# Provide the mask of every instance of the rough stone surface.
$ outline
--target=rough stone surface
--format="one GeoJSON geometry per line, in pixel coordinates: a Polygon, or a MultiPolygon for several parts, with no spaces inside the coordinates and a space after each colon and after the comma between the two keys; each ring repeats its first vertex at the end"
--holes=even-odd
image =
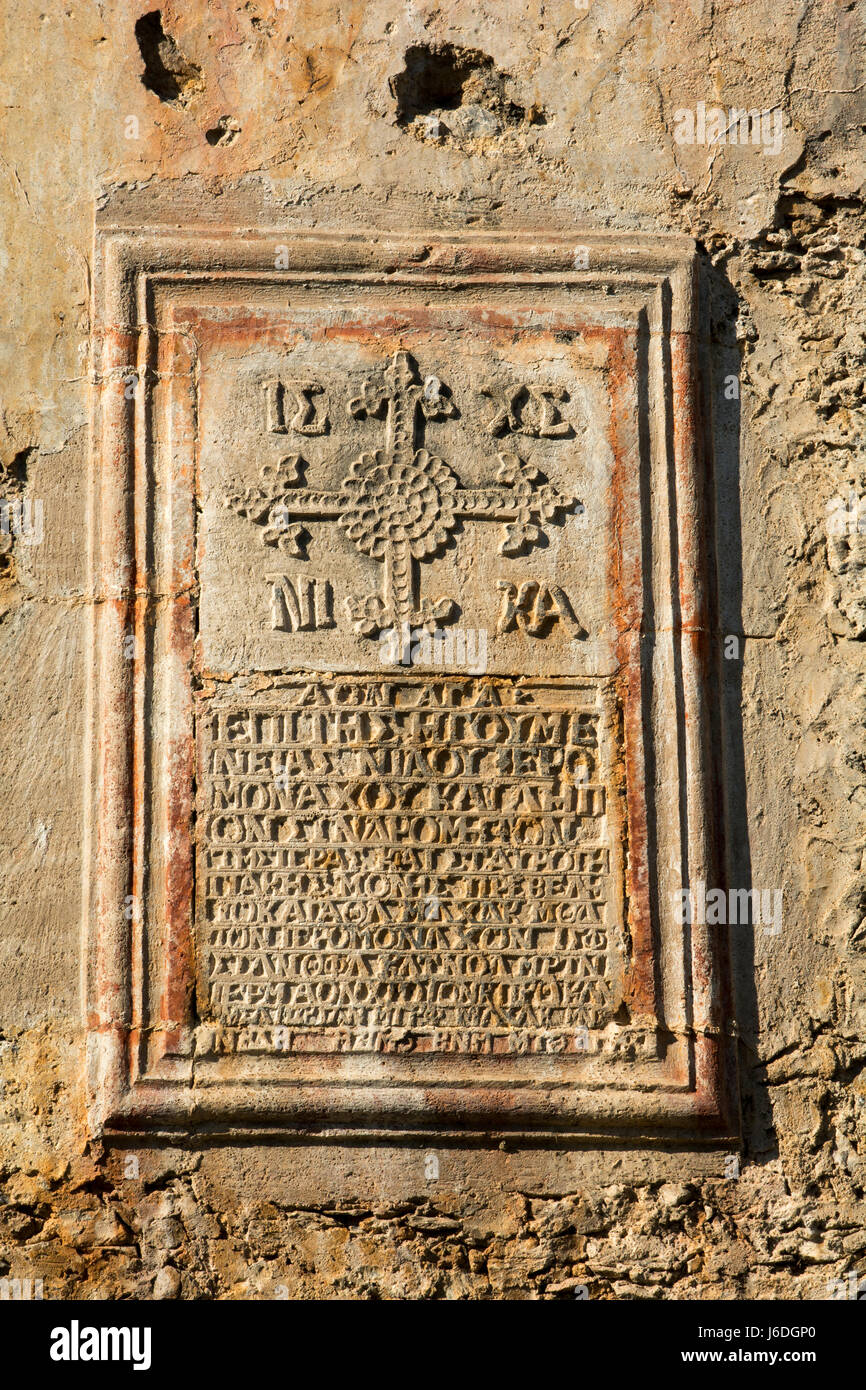
{"type": "MultiPolygon", "coordinates": [[[[477,3],[191,3],[115,10],[50,2],[2,17],[3,336],[0,411],[0,498],[24,524],[0,534],[0,680],[3,692],[0,906],[0,1279],[43,1279],[45,1297],[262,1298],[822,1298],[866,1275],[863,1190],[866,1181],[864,781],[863,743],[866,564],[858,500],[866,494],[863,454],[863,16],[855,4],[783,3],[477,3]],[[83,808],[97,790],[86,756],[91,655],[88,491],[94,213],[113,226],[283,227],[285,231],[478,234],[680,236],[696,242],[705,312],[700,363],[714,456],[708,540],[698,563],[717,578],[711,637],[720,671],[718,829],[728,884],[783,891],[782,933],[731,928],[743,1147],[539,1142],[391,1143],[232,1142],[231,1135],[149,1139],[95,1134],[84,1075],[82,875],[92,855],[83,808]],[[766,112],[758,143],[680,142],[682,116],[701,104],[766,112]]],[[[219,614],[212,614],[213,650],[232,668],[219,614]]],[[[251,462],[224,480],[249,487],[256,478],[251,462]]],[[[219,526],[241,525],[238,511],[222,509],[219,526]]],[[[411,340],[423,377],[435,374],[411,340]]]]}

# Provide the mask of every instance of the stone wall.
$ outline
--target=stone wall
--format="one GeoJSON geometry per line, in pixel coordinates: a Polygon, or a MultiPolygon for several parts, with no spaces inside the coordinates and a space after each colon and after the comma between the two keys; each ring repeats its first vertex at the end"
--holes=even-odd
{"type": "Polygon", "coordinates": [[[43,1280],[45,1298],[828,1298],[834,1281],[866,1278],[863,1189],[866,1180],[864,766],[866,591],[863,276],[863,13],[845,0],[634,0],[447,3],[192,0],[162,6],[45,3],[7,8],[2,23],[3,336],[0,399],[0,493],[9,523],[0,538],[0,681],[3,689],[0,907],[0,1277],[43,1280]],[[117,223],[306,229],[455,232],[682,234],[695,240],[701,270],[703,407],[713,457],[705,563],[717,581],[712,632],[718,827],[728,883],[782,893],[781,931],[730,928],[743,1146],[494,1140],[317,1142],[225,1135],[112,1139],[92,1133],[84,1085],[82,899],[88,771],[85,759],[91,594],[87,576],[91,305],[95,212],[117,223]]]}

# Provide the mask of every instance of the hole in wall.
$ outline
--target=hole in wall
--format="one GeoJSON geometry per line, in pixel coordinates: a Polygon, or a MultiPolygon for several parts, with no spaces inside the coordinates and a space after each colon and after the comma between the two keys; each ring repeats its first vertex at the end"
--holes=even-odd
{"type": "Polygon", "coordinates": [[[460,139],[482,138],[499,135],[508,128],[546,123],[545,113],[539,105],[524,106],[511,94],[511,76],[498,70],[492,57],[480,51],[447,44],[413,45],[406,50],[403,69],[388,81],[396,104],[395,123],[405,128],[411,127],[417,136],[437,141],[450,136],[460,139]]]}
{"type": "Polygon", "coordinates": [[[200,68],[184,56],[174,39],[163,30],[161,11],[154,11],[141,16],[135,23],[135,33],[140,53],[145,65],[141,80],[146,89],[156,94],[160,100],[169,104],[185,106],[194,94],[205,89],[200,68]]]}
{"type": "Polygon", "coordinates": [[[238,137],[241,132],[241,128],[238,122],[231,117],[225,115],[220,117],[215,127],[205,131],[205,138],[210,146],[226,146],[232,144],[238,137]]]}
{"type": "Polygon", "coordinates": [[[35,446],[27,446],[16,453],[9,463],[5,465],[0,461],[0,489],[11,486],[18,491],[26,485],[29,459],[35,451],[35,446]]]}
{"type": "MultiPolygon", "coordinates": [[[[14,583],[16,576],[16,564],[14,552],[16,522],[8,509],[20,505],[21,496],[27,484],[29,459],[36,451],[34,446],[26,446],[15,454],[7,464],[0,461],[0,583],[14,583]]],[[[0,611],[0,622],[6,614],[0,611]]]]}

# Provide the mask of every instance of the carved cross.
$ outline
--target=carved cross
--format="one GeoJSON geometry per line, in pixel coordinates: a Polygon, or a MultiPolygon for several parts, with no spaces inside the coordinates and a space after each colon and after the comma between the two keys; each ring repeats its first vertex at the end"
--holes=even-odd
{"type": "Polygon", "coordinates": [[[539,470],[512,451],[499,453],[497,485],[465,489],[449,466],[424,447],[425,424],[458,414],[448,391],[434,375],[421,382],[414,358],[401,349],[375,381],[365,380],[360,394],[348,402],[349,411],[356,419],[386,415],[383,447],[358,455],[339,489],[313,489],[300,486],[301,456],[295,454],[260,469],[260,484],[227,495],[225,504],[263,527],[262,543],[276,545],[296,557],[304,557],[308,521],[336,520],[359,550],[384,563],[382,593],[347,598],[347,612],[358,633],[373,638],[384,629],[425,628],[430,631],[455,619],[457,604],[446,596],[432,601],[419,595],[418,562],[439,553],[462,517],[506,522],[499,550],[513,556],[540,539],[544,522],[576,501],[543,480],[539,470]]]}

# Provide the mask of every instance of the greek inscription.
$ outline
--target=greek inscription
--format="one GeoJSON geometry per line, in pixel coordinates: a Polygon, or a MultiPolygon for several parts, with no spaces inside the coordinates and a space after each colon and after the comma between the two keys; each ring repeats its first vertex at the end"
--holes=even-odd
{"type": "Polygon", "coordinates": [[[589,688],[528,691],[503,680],[447,678],[432,682],[355,678],[301,681],[282,690],[280,703],[212,709],[206,718],[200,920],[213,1018],[241,1051],[287,1029],[293,1051],[575,1052],[581,1028],[594,1027],[610,1012],[611,856],[607,838],[607,790],[599,777],[601,722],[589,688]]]}
{"type": "Polygon", "coordinates": [[[503,596],[497,627],[497,635],[518,629],[536,637],[543,635],[551,622],[561,621],[574,638],[585,638],[588,634],[577,619],[570,601],[564,590],[557,586],[547,586],[533,579],[518,584],[501,580],[497,586],[503,596]]]}
{"type": "Polygon", "coordinates": [[[324,394],[324,386],[314,381],[282,381],[272,377],[262,383],[266,401],[266,424],[269,432],[283,434],[290,431],[309,436],[317,436],[327,434],[331,425],[326,410],[320,409],[320,403],[313,398],[324,394]]]}
{"type": "Polygon", "coordinates": [[[482,394],[494,401],[494,413],[485,423],[486,431],[495,436],[513,433],[535,438],[565,438],[573,436],[572,424],[562,418],[560,406],[568,399],[568,394],[563,388],[552,386],[541,388],[521,385],[509,387],[487,385],[481,388],[482,394]]]}
{"type": "Polygon", "coordinates": [[[330,581],[301,576],[293,581],[283,574],[268,574],[265,578],[271,589],[271,629],[279,631],[315,630],[333,628],[335,624],[333,613],[333,593],[330,581]]]}

